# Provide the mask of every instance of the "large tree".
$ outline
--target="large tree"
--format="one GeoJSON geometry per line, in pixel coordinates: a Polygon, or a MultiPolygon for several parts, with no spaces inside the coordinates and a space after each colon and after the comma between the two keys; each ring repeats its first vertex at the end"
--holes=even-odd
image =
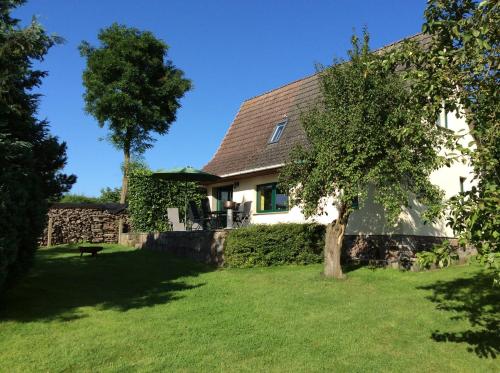
{"type": "Polygon", "coordinates": [[[430,0],[424,13],[425,21],[422,31],[432,37],[432,41],[425,49],[417,44],[409,42],[386,58],[389,64],[399,63],[407,66],[404,76],[413,94],[411,103],[423,108],[422,114],[428,118],[433,118],[442,107],[447,111],[453,111],[459,116],[465,119],[469,128],[469,134],[456,134],[456,147],[460,152],[449,160],[465,160],[473,165],[475,186],[469,191],[462,193],[450,201],[451,212],[449,222],[458,234],[462,245],[474,245],[479,250],[480,258],[490,265],[500,267],[500,91],[500,3],[495,0],[476,1],[472,0],[430,0]],[[469,143],[463,142],[466,136],[470,135],[474,141],[469,143]]]}
{"type": "Polygon", "coordinates": [[[109,141],[124,152],[123,180],[119,202],[125,203],[128,187],[129,166],[131,154],[141,154],[155,142],[152,133],[165,134],[176,117],[177,110],[180,106],[180,100],[191,87],[191,81],[185,78],[183,71],[175,67],[167,57],[168,46],[149,32],[127,27],[122,25],[114,24],[108,28],[101,30],[98,35],[101,45],[95,48],[87,42],[82,42],[79,48],[82,56],[87,59],[87,67],[83,74],[83,81],[86,91],[84,96],[86,111],[95,117],[101,127],[107,125],[109,129],[109,141]]]}
{"type": "Polygon", "coordinates": [[[319,75],[322,94],[318,103],[304,114],[302,121],[310,146],[296,148],[281,173],[280,180],[291,192],[292,204],[300,205],[307,217],[321,212],[326,205],[334,200],[338,213],[336,219],[327,227],[325,241],[325,260],[324,275],[339,278],[343,277],[340,261],[345,230],[356,199],[362,208],[367,197],[369,187],[374,189],[373,199],[384,207],[388,221],[395,223],[403,209],[410,205],[412,198],[429,207],[427,212],[430,217],[441,203],[442,192],[429,181],[429,174],[443,164],[437,152],[444,144],[447,136],[444,131],[433,122],[422,122],[419,111],[407,105],[409,92],[395,69],[383,65],[382,57],[369,51],[368,35],[365,31],[362,43],[354,35],[348,61],[336,60],[331,67],[320,68],[319,75]]]}
{"type": "Polygon", "coordinates": [[[41,61],[49,49],[58,39],[48,36],[39,23],[34,20],[25,28],[19,27],[19,21],[11,16],[11,10],[25,2],[21,0],[0,1],[0,289],[5,282],[28,268],[44,227],[49,201],[59,199],[61,194],[69,189],[77,178],[60,173],[66,162],[66,145],[50,134],[47,121],[37,119],[36,114],[40,96],[31,92],[34,88],[39,87],[46,72],[34,69],[32,61],[41,61]]]}

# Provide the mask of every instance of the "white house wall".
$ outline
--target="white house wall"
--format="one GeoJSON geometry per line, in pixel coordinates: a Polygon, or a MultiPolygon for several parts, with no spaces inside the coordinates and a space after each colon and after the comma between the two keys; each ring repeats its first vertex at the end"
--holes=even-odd
{"type": "MultiPolygon", "coordinates": [[[[235,182],[214,184],[210,186],[208,191],[211,209],[216,210],[216,200],[212,194],[215,188],[222,186],[233,185],[233,201],[239,203],[252,201],[252,211],[251,224],[258,224],[293,223],[291,222],[302,223],[309,221],[313,221],[313,219],[306,220],[299,207],[293,207],[290,211],[286,212],[260,213],[256,213],[256,186],[258,185],[277,182],[278,174],[243,178],[236,182],[240,184],[235,187],[235,182]]],[[[337,217],[337,211],[331,203],[327,211],[329,215],[317,216],[314,221],[324,224],[328,223],[337,217]]]]}
{"type": "MultiPolygon", "coordinates": [[[[369,193],[369,198],[361,209],[353,212],[350,218],[346,232],[348,235],[367,234],[379,235],[392,234],[446,237],[453,237],[453,233],[450,228],[446,226],[445,221],[439,221],[433,224],[424,224],[420,217],[424,207],[413,202],[410,209],[405,210],[400,216],[400,221],[395,227],[387,224],[383,210],[380,205],[375,204],[369,193]]],[[[211,208],[215,210],[216,200],[212,195],[214,188],[221,186],[233,185],[233,200],[238,203],[252,201],[252,211],[251,224],[267,224],[314,221],[325,225],[337,218],[338,214],[336,209],[332,203],[327,204],[326,214],[315,216],[306,220],[299,207],[293,207],[289,212],[256,213],[256,185],[277,182],[278,174],[269,175],[242,178],[234,182],[214,184],[209,187],[208,191],[211,208]]],[[[448,167],[444,167],[432,173],[430,177],[431,181],[445,191],[446,199],[460,192],[460,177],[466,178],[464,185],[465,191],[471,187],[471,167],[457,162],[448,167]]],[[[463,119],[457,119],[454,114],[448,113],[448,128],[454,131],[467,128],[463,119]]],[[[463,142],[468,143],[471,138],[466,138],[463,142]]]]}

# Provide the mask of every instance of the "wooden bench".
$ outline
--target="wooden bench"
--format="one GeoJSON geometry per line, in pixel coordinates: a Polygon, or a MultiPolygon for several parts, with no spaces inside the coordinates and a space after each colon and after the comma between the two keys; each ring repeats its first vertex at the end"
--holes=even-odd
{"type": "Polygon", "coordinates": [[[97,256],[97,253],[103,250],[103,247],[98,246],[84,247],[81,246],[78,248],[80,252],[80,257],[82,257],[84,253],[89,253],[93,255],[91,256],[97,256]]]}

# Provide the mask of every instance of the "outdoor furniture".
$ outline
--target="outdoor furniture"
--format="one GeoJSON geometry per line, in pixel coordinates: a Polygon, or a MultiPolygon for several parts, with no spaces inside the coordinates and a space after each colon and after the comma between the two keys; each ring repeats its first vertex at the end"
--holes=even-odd
{"type": "Polygon", "coordinates": [[[204,218],[200,213],[196,204],[194,201],[189,201],[188,206],[188,214],[190,225],[190,230],[201,230],[205,228],[209,220],[208,218],[204,218]]]}
{"type": "Polygon", "coordinates": [[[201,209],[202,215],[205,221],[206,227],[203,228],[205,229],[212,229],[217,227],[217,218],[215,214],[211,211],[209,200],[207,197],[206,197],[201,200],[201,209]]]}
{"type": "Polygon", "coordinates": [[[181,222],[179,216],[179,209],[177,208],[167,208],[168,220],[172,231],[186,231],[184,223],[181,222]]]}
{"type": "Polygon", "coordinates": [[[234,226],[237,227],[242,227],[246,226],[250,223],[251,211],[251,207],[252,203],[253,202],[249,201],[247,202],[241,203],[238,205],[238,209],[235,213],[234,220],[234,226]]]}
{"type": "Polygon", "coordinates": [[[224,202],[224,207],[226,210],[230,210],[228,209],[234,210],[236,206],[236,203],[233,201],[232,201],[229,200],[224,202]]]}
{"type": "Polygon", "coordinates": [[[225,227],[226,223],[227,211],[214,211],[210,214],[212,214],[212,228],[215,229],[220,229],[225,227]]]}
{"type": "Polygon", "coordinates": [[[98,252],[102,251],[103,249],[103,247],[99,246],[95,246],[87,247],[81,246],[78,248],[80,252],[80,257],[82,257],[84,253],[90,253],[91,255],[96,257],[98,252]]]}
{"type": "MultiPolygon", "coordinates": [[[[190,166],[186,166],[188,167],[169,169],[171,170],[160,170],[153,173],[153,177],[173,181],[179,181],[184,182],[185,186],[185,190],[184,197],[185,203],[184,207],[185,217],[188,216],[187,212],[187,186],[188,182],[207,182],[216,181],[220,179],[220,177],[216,175],[210,174],[200,170],[198,170],[190,166]]],[[[186,224],[188,219],[184,219],[186,224]]]]}

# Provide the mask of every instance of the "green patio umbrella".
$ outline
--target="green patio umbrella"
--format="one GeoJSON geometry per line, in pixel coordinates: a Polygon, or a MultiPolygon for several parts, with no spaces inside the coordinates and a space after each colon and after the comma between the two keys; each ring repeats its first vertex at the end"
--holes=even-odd
{"type": "Polygon", "coordinates": [[[220,179],[220,177],[194,168],[190,166],[186,166],[188,167],[174,168],[166,170],[159,170],[153,173],[153,177],[171,181],[180,181],[185,183],[185,210],[184,221],[186,224],[187,210],[187,182],[209,182],[216,181],[220,179]]]}

